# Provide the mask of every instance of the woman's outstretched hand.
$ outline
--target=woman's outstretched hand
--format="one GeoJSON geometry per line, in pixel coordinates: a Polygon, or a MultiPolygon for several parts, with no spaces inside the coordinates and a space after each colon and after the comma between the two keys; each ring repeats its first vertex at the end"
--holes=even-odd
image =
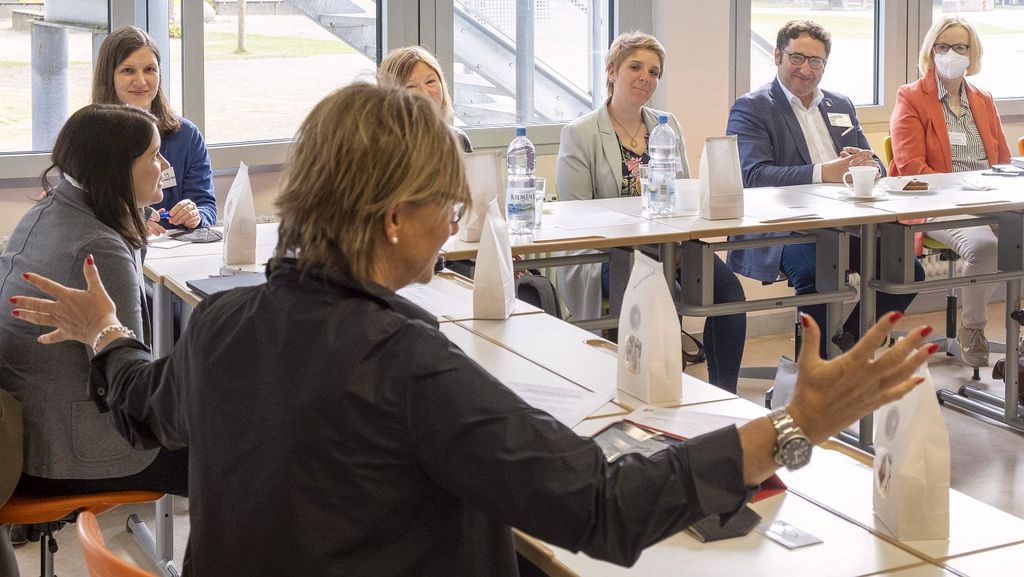
{"type": "Polygon", "coordinates": [[[83,264],[83,271],[87,286],[86,290],[72,289],[35,273],[24,273],[25,280],[53,298],[51,299],[22,296],[12,297],[9,302],[15,306],[11,313],[15,317],[37,325],[55,327],[53,331],[40,336],[37,341],[46,345],[74,339],[91,347],[99,332],[108,326],[120,324],[116,316],[116,307],[103,286],[93,256],[89,255],[83,264]]]}
{"type": "Polygon", "coordinates": [[[808,315],[800,315],[804,329],[798,365],[798,378],[793,398],[788,407],[790,413],[814,444],[818,444],[879,407],[900,398],[922,381],[913,374],[937,348],[934,344],[921,346],[924,338],[933,331],[930,327],[924,326],[913,329],[893,347],[872,359],[879,348],[888,342],[891,330],[903,315],[898,312],[890,312],[877,322],[852,349],[832,360],[825,361],[819,356],[820,329],[808,315]]]}

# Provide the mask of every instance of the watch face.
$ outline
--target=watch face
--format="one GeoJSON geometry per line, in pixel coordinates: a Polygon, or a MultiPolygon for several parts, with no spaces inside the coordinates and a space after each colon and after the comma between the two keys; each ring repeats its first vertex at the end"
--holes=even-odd
{"type": "Polygon", "coordinates": [[[787,441],[780,450],[780,457],[783,465],[788,469],[793,470],[804,466],[809,462],[813,446],[809,440],[803,437],[796,437],[787,441]]]}

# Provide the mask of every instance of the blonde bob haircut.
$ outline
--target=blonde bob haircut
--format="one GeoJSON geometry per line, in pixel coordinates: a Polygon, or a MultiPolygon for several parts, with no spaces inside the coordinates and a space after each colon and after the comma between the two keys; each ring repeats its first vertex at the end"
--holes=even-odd
{"type": "Polygon", "coordinates": [[[967,20],[958,16],[946,16],[941,18],[933,24],[926,34],[920,51],[918,64],[920,73],[925,75],[934,68],[934,54],[933,47],[938,37],[946,30],[954,26],[961,26],[968,32],[970,47],[968,51],[970,62],[964,76],[977,75],[981,70],[981,63],[983,52],[981,41],[975,27],[967,20]]]}
{"type": "Polygon", "coordinates": [[[404,88],[405,84],[416,65],[421,62],[430,67],[439,79],[443,94],[441,109],[442,116],[450,122],[454,115],[450,97],[446,82],[439,63],[432,53],[419,46],[409,46],[395,49],[388,53],[379,65],[377,74],[378,82],[384,86],[395,86],[404,88]]]}
{"type": "Polygon", "coordinates": [[[639,50],[648,50],[655,53],[659,60],[662,75],[664,71],[664,63],[666,55],[664,47],[654,36],[638,31],[634,31],[621,34],[615,38],[609,48],[605,58],[606,78],[606,87],[609,99],[613,94],[614,88],[611,76],[633,53],[639,50]]]}
{"type": "Polygon", "coordinates": [[[378,86],[359,82],[333,92],[316,105],[301,125],[291,148],[277,205],[280,221],[275,258],[297,256],[301,271],[311,266],[329,266],[351,275],[359,284],[368,281],[380,248],[386,242],[384,230],[385,211],[402,203],[470,203],[470,194],[457,141],[429,98],[400,88],[378,86]]]}

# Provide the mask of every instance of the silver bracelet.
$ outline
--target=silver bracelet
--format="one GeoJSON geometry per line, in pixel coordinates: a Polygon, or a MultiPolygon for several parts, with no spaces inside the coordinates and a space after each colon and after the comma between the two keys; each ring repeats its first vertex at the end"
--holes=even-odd
{"type": "Polygon", "coordinates": [[[115,332],[119,332],[123,334],[125,338],[136,338],[136,335],[133,330],[123,325],[117,324],[112,324],[102,329],[94,339],[93,346],[94,353],[98,353],[98,345],[102,339],[111,333],[115,332]]]}

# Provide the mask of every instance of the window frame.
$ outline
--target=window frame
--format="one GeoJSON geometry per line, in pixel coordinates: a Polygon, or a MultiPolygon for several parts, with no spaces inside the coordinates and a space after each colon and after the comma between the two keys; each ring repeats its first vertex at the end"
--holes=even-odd
{"type": "MultiPolygon", "coordinates": [[[[391,47],[419,43],[436,53],[451,85],[454,56],[453,18],[454,0],[377,0],[378,17],[384,21],[378,32],[379,53],[384,54],[391,47]]],[[[204,28],[201,2],[183,1],[181,5],[182,41],[181,72],[182,76],[182,115],[190,119],[201,131],[205,131],[205,88],[203,32],[204,28]]],[[[284,165],[291,139],[215,144],[208,145],[214,174],[232,172],[242,160],[252,167],[266,168],[284,165]]],[[[109,30],[130,23],[149,30],[159,40],[167,35],[167,0],[109,0],[109,30]]],[[[654,0],[595,0],[603,3],[609,21],[607,46],[620,30],[652,30],[654,0]]],[[[0,153],[0,184],[35,181],[50,161],[50,152],[0,153]]],[[[512,125],[466,129],[477,150],[504,149],[510,137],[512,125]]],[[[530,134],[540,154],[556,153],[563,123],[530,125],[530,134]]],[[[170,77],[164,69],[165,80],[170,77]]]]}

